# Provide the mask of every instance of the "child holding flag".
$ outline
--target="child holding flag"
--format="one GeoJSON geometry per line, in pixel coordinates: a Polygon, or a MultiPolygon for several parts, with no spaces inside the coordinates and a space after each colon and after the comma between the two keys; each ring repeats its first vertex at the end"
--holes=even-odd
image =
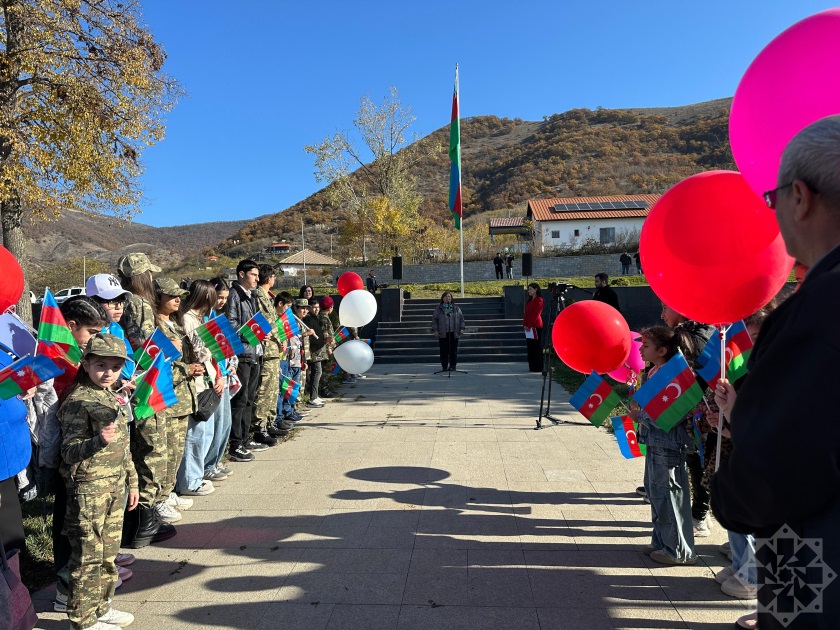
{"type": "Polygon", "coordinates": [[[73,628],[105,630],[130,625],[134,615],[114,609],[111,604],[118,577],[115,561],[120,545],[126,484],[129,489],[128,510],[135,510],[139,499],[137,479],[129,448],[127,401],[111,390],[118,380],[127,356],[124,342],[115,336],[99,333],[92,337],[87,345],[75,382],[67,394],[57,414],[62,430],[61,455],[63,462],[61,468],[67,491],[67,513],[64,530],[71,544],[69,598],[67,610],[73,628]]]}
{"type": "MultiPolygon", "coordinates": [[[[652,541],[646,550],[655,562],[672,565],[693,565],[696,561],[688,478],[685,456],[692,439],[685,422],[679,422],[667,432],[658,426],[653,418],[642,409],[631,410],[631,418],[639,423],[638,441],[647,445],[647,455],[645,459],[645,489],[650,500],[653,528],[652,541]]],[[[644,361],[653,364],[644,377],[645,381],[649,379],[676,354],[681,346],[690,342],[681,331],[674,331],[662,326],[655,326],[641,330],[640,355],[644,361]]]]}

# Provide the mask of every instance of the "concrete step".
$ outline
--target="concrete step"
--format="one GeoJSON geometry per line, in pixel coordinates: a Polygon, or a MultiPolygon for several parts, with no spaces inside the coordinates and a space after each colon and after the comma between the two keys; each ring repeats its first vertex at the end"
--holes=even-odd
{"type": "MultiPolygon", "coordinates": [[[[476,352],[469,350],[462,350],[459,344],[458,357],[459,365],[467,363],[488,362],[527,362],[527,354],[524,350],[520,353],[502,350],[494,350],[486,349],[476,352]]],[[[414,363],[438,363],[440,355],[439,351],[436,347],[433,352],[420,351],[409,353],[376,353],[376,361],[379,364],[414,363]]]]}
{"type": "MultiPolygon", "coordinates": [[[[459,349],[469,349],[485,347],[492,348],[508,348],[514,350],[521,350],[525,348],[525,341],[518,338],[516,339],[495,339],[491,338],[473,339],[462,337],[459,341],[459,349]]],[[[380,339],[377,340],[375,349],[377,353],[387,350],[412,350],[426,348],[438,348],[438,343],[437,339],[433,338],[424,340],[422,339],[413,340],[397,339],[392,340],[380,339]]]]}
{"type": "MultiPolygon", "coordinates": [[[[478,313],[472,314],[464,313],[464,318],[468,325],[470,321],[478,321],[497,320],[503,318],[503,313],[478,313]]],[[[404,322],[416,322],[421,321],[428,322],[430,325],[432,318],[432,313],[420,314],[411,314],[403,313],[402,320],[404,322]]]]}

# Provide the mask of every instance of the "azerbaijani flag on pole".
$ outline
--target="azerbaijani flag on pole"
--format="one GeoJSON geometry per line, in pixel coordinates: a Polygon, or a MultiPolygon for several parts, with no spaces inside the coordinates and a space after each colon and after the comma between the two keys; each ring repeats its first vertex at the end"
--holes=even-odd
{"type": "Polygon", "coordinates": [[[570,404],[576,409],[594,425],[598,427],[607,419],[614,408],[621,402],[619,397],[602,377],[593,371],[581,386],[569,400],[570,404]]]}
{"type": "Polygon", "coordinates": [[[65,372],[50,359],[44,355],[23,357],[0,370],[0,399],[7,400],[28,390],[65,372]]]}
{"type": "Polygon", "coordinates": [[[278,329],[278,336],[281,341],[288,339],[301,334],[301,331],[296,318],[291,308],[287,308],[278,318],[275,323],[278,329]]]}
{"type": "Polygon", "coordinates": [[[333,337],[336,343],[339,344],[346,340],[350,337],[350,333],[346,327],[341,327],[334,333],[333,337]]]}
{"type": "Polygon", "coordinates": [[[137,382],[134,396],[136,403],[134,410],[135,417],[139,419],[145,419],[177,403],[178,399],[174,391],[171,364],[165,361],[164,352],[157,352],[149,368],[140,378],[137,382]]]}
{"type": "Polygon", "coordinates": [[[234,328],[225,315],[218,315],[195,330],[216,361],[222,361],[231,357],[245,352],[245,348],[234,328]]]}
{"type": "Polygon", "coordinates": [[[252,346],[256,346],[273,331],[272,325],[261,312],[257,312],[254,316],[245,323],[238,331],[248,342],[252,346]]]}
{"type": "Polygon", "coordinates": [[[334,375],[339,375],[342,369],[338,364],[337,361],[334,360],[331,369],[331,373],[334,375]]]}
{"type": "Polygon", "coordinates": [[[458,68],[456,64],[456,73],[452,105],[452,112],[450,128],[449,156],[451,163],[449,197],[449,208],[452,213],[456,229],[461,229],[461,220],[463,216],[462,197],[461,168],[460,116],[459,111],[459,91],[458,68]]]}
{"type": "Polygon", "coordinates": [[[104,327],[102,332],[105,333],[110,334],[123,340],[126,347],[126,356],[128,357],[120,374],[126,379],[130,379],[135,370],[135,364],[133,358],[133,350],[128,341],[120,324],[116,322],[111,322],[106,326],[104,327]]]}
{"type": "Polygon", "coordinates": [[[54,360],[61,359],[73,367],[78,366],[82,356],[82,352],[74,338],[50,290],[45,288],[45,294],[41,312],[36,353],[54,360]]]}
{"type": "Polygon", "coordinates": [[[134,358],[137,370],[146,371],[151,367],[154,360],[160,353],[163,353],[165,359],[169,361],[173,361],[181,358],[182,354],[158,327],[149,338],[134,353],[134,358]]]}
{"type": "Polygon", "coordinates": [[[632,397],[663,431],[671,431],[703,397],[700,387],[683,354],[679,352],[659,369],[632,397]]]}
{"type": "Polygon", "coordinates": [[[646,446],[638,443],[636,425],[628,415],[618,417],[610,417],[614,432],[620,450],[623,456],[627,459],[632,459],[646,455],[646,446]]]}
{"type": "Polygon", "coordinates": [[[291,379],[287,376],[284,376],[280,389],[280,393],[285,400],[289,400],[293,404],[297,399],[300,392],[300,383],[291,379]]]}
{"type": "MultiPolygon", "coordinates": [[[[731,326],[725,333],[726,379],[733,383],[747,373],[747,363],[753,347],[752,340],[743,321],[739,321],[731,326]]],[[[699,367],[697,374],[708,384],[710,388],[714,389],[720,377],[720,340],[718,334],[709,339],[701,353],[696,360],[699,367]]]]}

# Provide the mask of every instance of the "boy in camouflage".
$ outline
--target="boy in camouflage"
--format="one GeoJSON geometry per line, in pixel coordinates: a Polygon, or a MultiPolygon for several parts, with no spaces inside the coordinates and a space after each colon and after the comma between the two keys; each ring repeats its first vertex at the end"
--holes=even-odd
{"type": "MultiPolygon", "coordinates": [[[[275,326],[272,326],[272,332],[262,341],[263,351],[263,362],[252,414],[251,426],[252,440],[272,447],[278,443],[274,437],[285,434],[273,426],[278,402],[280,382],[280,366],[281,358],[285,353],[286,341],[279,341],[275,326]]],[[[273,268],[268,264],[259,265],[259,283],[254,293],[259,311],[272,323],[277,319],[272,297],[268,290],[273,287],[275,276],[273,268]]]]}
{"type": "Polygon", "coordinates": [[[139,503],[138,483],[129,448],[126,401],[110,389],[119,379],[126,356],[126,344],[116,336],[100,333],[93,336],[86,347],[75,383],[57,413],[62,429],[61,454],[62,458],[61,473],[66,484],[68,500],[64,531],[71,543],[70,572],[70,590],[67,610],[73,629],[111,630],[129,625],[133,620],[133,615],[113,609],[109,603],[113,597],[118,574],[114,561],[120,546],[126,484],[129,488],[128,510],[134,510],[139,503]]]}

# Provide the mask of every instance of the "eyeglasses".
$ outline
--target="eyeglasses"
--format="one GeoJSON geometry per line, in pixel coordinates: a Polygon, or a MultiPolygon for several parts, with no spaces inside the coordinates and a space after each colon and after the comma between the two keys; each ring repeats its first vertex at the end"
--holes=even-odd
{"type": "Polygon", "coordinates": [[[777,201],[778,192],[793,185],[793,182],[780,186],[775,189],[763,192],[763,197],[767,206],[770,208],[775,210],[777,201]]]}
{"type": "Polygon", "coordinates": [[[125,305],[125,300],[120,300],[118,301],[107,301],[101,302],[102,306],[106,306],[110,308],[119,309],[124,309],[125,305]]]}

